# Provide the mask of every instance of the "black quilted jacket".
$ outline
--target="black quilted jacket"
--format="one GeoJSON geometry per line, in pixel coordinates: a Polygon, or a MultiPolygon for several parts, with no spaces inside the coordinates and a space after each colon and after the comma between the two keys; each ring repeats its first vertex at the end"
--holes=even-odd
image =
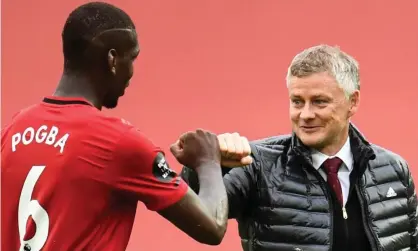
{"type": "MultiPolygon", "coordinates": [[[[340,251],[333,244],[333,206],[328,187],[317,171],[312,167],[309,151],[294,135],[267,138],[267,139],[251,142],[254,161],[249,167],[229,169],[224,168],[224,181],[228,194],[230,211],[228,217],[237,219],[243,250],[248,251],[340,251]]],[[[360,222],[353,224],[360,224],[365,231],[370,246],[363,250],[384,251],[417,251],[417,218],[416,214],[417,202],[413,181],[406,162],[399,156],[378,146],[368,143],[352,125],[350,131],[350,140],[355,166],[359,173],[358,180],[351,185],[362,215],[360,222]],[[396,195],[387,196],[389,187],[393,189],[396,195]]],[[[197,193],[198,191],[198,182],[196,174],[186,166],[182,172],[182,176],[197,193]]]]}

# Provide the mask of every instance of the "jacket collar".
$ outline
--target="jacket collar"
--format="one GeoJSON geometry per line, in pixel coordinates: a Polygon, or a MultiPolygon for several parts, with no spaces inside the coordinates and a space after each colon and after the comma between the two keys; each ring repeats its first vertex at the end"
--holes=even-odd
{"type": "MultiPolygon", "coordinates": [[[[354,163],[362,166],[364,161],[375,158],[375,154],[370,144],[359,130],[350,122],[349,129],[349,133],[351,149],[353,155],[354,163]]],[[[304,145],[298,137],[293,132],[291,142],[291,150],[295,155],[299,155],[312,164],[310,156],[311,151],[308,147],[304,145]]]]}

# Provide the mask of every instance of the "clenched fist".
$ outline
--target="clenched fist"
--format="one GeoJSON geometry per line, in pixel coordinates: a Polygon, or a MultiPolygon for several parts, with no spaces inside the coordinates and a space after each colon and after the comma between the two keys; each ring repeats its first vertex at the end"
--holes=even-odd
{"type": "Polygon", "coordinates": [[[199,129],[192,132],[188,132],[180,136],[180,137],[175,143],[171,145],[170,149],[172,153],[179,163],[191,168],[196,168],[200,166],[205,163],[210,162],[220,163],[221,159],[221,152],[220,152],[218,139],[216,135],[206,130],[199,129]]]}
{"type": "Polygon", "coordinates": [[[222,160],[221,161],[222,166],[227,167],[238,167],[247,165],[251,164],[253,160],[251,156],[250,157],[251,151],[250,145],[246,137],[241,136],[237,133],[226,133],[218,135],[219,146],[221,151],[222,160]]]}

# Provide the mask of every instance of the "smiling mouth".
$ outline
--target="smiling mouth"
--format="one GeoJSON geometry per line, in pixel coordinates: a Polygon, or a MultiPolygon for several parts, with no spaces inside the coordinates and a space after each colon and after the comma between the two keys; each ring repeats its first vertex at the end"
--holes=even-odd
{"type": "Polygon", "coordinates": [[[304,131],[310,132],[318,130],[320,127],[321,126],[301,126],[300,128],[304,131]]]}

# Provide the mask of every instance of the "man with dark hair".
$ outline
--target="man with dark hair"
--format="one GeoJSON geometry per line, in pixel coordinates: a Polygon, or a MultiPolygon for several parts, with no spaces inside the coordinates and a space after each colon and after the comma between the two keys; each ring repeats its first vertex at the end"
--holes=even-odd
{"type": "Polygon", "coordinates": [[[115,108],[119,97],[123,95],[126,88],[133,74],[133,63],[139,53],[139,49],[135,27],[130,17],[122,10],[110,4],[99,2],[92,2],[79,7],[70,14],[64,26],[62,34],[64,61],[64,74],[56,92],[56,96],[79,96],[80,92],[86,93],[87,91],[91,102],[99,109],[103,106],[107,108],[115,108]],[[91,100],[92,93],[99,93],[93,98],[96,100],[91,100]]]}
{"type": "MultiPolygon", "coordinates": [[[[195,194],[169,166],[161,149],[156,146],[142,133],[126,121],[100,113],[101,107],[112,108],[117,106],[118,98],[122,96],[133,74],[133,63],[139,52],[137,37],[134,24],[127,14],[117,7],[102,2],[94,2],[80,6],[69,15],[62,34],[65,63],[63,75],[53,96],[44,98],[42,102],[22,110],[2,132],[1,141],[1,184],[2,250],[39,251],[112,250],[125,250],[132,228],[138,201],[142,201],[150,210],[156,211],[194,239],[200,242],[213,245],[219,244],[226,232],[228,205],[220,169],[221,155],[217,136],[209,132],[200,130],[183,134],[170,150],[179,162],[195,169],[201,182],[199,195],[195,194]]],[[[230,140],[243,148],[249,144],[236,133],[230,140]]],[[[249,155],[247,148],[242,155],[249,155]]]]}

